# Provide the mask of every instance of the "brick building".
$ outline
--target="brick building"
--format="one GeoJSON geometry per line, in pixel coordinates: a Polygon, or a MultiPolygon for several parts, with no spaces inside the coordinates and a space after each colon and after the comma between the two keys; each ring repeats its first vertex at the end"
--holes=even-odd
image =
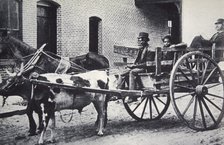
{"type": "Polygon", "coordinates": [[[213,29],[212,23],[219,17],[224,17],[220,15],[219,11],[223,3],[223,0],[215,0],[215,2],[208,0],[204,0],[202,4],[200,0],[115,0],[111,1],[107,0],[1,0],[0,7],[0,29],[5,29],[5,27],[10,30],[18,37],[25,42],[35,48],[39,47],[44,43],[48,43],[48,50],[63,56],[75,56],[83,54],[89,51],[94,51],[104,55],[110,60],[111,64],[116,61],[121,61],[122,59],[118,54],[113,53],[114,45],[131,46],[136,45],[136,37],[140,31],[144,31],[150,33],[150,44],[152,47],[161,46],[161,38],[165,35],[169,33],[174,37],[176,42],[184,41],[189,43],[191,38],[201,30],[201,26],[196,24],[197,20],[203,22],[203,27],[207,30],[202,32],[210,35],[213,29]],[[203,13],[209,9],[216,9],[216,11],[210,11],[211,16],[203,13]],[[3,8],[7,6],[7,10],[3,8]]]}
{"type": "MultiPolygon", "coordinates": [[[[17,10],[22,14],[18,14],[21,18],[19,26],[21,33],[21,39],[25,42],[34,47],[40,47],[42,39],[46,31],[51,31],[51,36],[56,38],[45,38],[56,44],[51,44],[51,51],[56,52],[60,55],[65,56],[76,56],[91,51],[96,51],[104,55],[109,58],[111,62],[116,61],[116,59],[120,59],[117,55],[113,53],[113,49],[114,45],[130,45],[128,46],[136,45],[136,37],[141,30],[150,33],[151,45],[156,46],[161,45],[161,37],[168,33],[169,29],[167,24],[169,19],[169,15],[165,5],[150,4],[137,7],[134,0],[116,0],[112,1],[104,0],[81,0],[43,0],[39,1],[35,0],[9,0],[18,2],[22,10],[17,10]],[[44,23],[49,23],[50,27],[44,23]],[[54,28],[57,30],[48,30],[54,28]],[[40,25],[46,25],[44,26],[38,26],[40,25]]],[[[174,4],[168,4],[168,7],[174,4]]]]}

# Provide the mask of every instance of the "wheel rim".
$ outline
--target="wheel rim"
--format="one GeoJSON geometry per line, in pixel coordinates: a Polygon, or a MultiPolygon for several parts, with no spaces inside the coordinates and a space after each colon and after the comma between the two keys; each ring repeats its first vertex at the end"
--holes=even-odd
{"type": "Polygon", "coordinates": [[[125,98],[123,98],[123,100],[124,106],[127,111],[131,117],[138,121],[152,120],[156,120],[161,118],[165,113],[167,110],[169,106],[170,100],[170,98],[168,94],[153,94],[155,95],[140,97],[138,97],[138,100],[134,102],[130,103],[125,103],[125,98]]]}
{"type": "Polygon", "coordinates": [[[171,73],[170,82],[170,94],[173,106],[175,111],[180,119],[181,119],[191,128],[197,130],[207,130],[216,128],[221,121],[224,111],[224,96],[223,75],[221,70],[215,61],[207,55],[200,52],[191,52],[182,56],[176,63],[171,73]]]}

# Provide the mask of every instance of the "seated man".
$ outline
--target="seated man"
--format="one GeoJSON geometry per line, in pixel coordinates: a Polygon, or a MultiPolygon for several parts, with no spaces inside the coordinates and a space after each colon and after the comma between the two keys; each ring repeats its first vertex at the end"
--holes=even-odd
{"type": "MultiPolygon", "coordinates": [[[[126,72],[123,74],[121,75],[127,75],[125,74],[129,73],[129,90],[133,90],[137,88],[135,88],[136,80],[135,82],[136,76],[137,74],[145,71],[146,69],[144,67],[146,63],[146,61],[153,61],[155,58],[155,52],[151,51],[151,47],[150,49],[148,42],[150,39],[148,37],[148,33],[144,32],[140,32],[138,38],[137,36],[138,41],[139,51],[136,60],[135,60],[133,65],[127,66],[127,68],[129,68],[128,72],[126,72]],[[140,66],[141,66],[143,67],[139,67],[140,66]]],[[[127,97],[127,100],[124,101],[129,103],[137,100],[137,98],[131,98],[127,97]]]]}
{"type": "Polygon", "coordinates": [[[139,51],[136,59],[133,65],[127,67],[131,69],[129,73],[129,90],[134,90],[135,88],[135,77],[138,73],[143,72],[147,69],[145,68],[139,68],[136,66],[143,65],[147,62],[145,61],[153,61],[155,58],[155,52],[152,52],[150,49],[148,42],[150,39],[148,37],[148,33],[142,32],[139,33],[138,41],[139,51]]]}
{"type": "Polygon", "coordinates": [[[199,48],[208,47],[212,47],[213,53],[211,50],[207,51],[204,51],[204,53],[206,53],[211,56],[217,59],[215,60],[218,62],[223,58],[224,48],[224,19],[220,18],[215,23],[215,28],[217,32],[208,40],[204,39],[201,35],[199,36],[194,37],[190,46],[191,47],[196,49],[199,48]]]}

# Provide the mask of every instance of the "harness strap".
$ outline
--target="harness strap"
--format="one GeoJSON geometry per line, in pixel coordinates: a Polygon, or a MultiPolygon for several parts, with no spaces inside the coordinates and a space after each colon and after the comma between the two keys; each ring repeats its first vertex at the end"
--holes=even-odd
{"type": "MultiPolygon", "coordinates": [[[[76,64],[77,63],[71,62],[68,60],[65,61],[69,61],[71,64],[71,65],[75,65],[76,68],[74,69],[79,69],[81,71],[88,71],[86,69],[81,66],[76,64]]],[[[50,58],[54,60],[59,62],[59,61],[51,56],[45,52],[43,52],[45,51],[41,52],[50,58]]],[[[62,57],[52,53],[54,55],[62,59],[64,59],[62,57]]],[[[73,67],[73,68],[74,68],[75,67],[73,67]]],[[[71,67],[72,67],[72,66],[71,66],[71,67]]]]}
{"type": "Polygon", "coordinates": [[[65,59],[61,59],[57,68],[55,71],[55,73],[62,74],[66,73],[67,71],[71,66],[70,62],[67,60],[70,58],[63,58],[65,59]]]}

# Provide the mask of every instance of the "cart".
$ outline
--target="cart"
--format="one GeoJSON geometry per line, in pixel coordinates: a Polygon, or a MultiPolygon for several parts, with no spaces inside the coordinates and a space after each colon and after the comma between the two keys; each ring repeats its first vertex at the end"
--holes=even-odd
{"type": "Polygon", "coordinates": [[[125,108],[131,117],[139,121],[148,121],[160,119],[166,112],[169,106],[170,102],[172,102],[173,107],[178,117],[192,129],[202,131],[217,128],[223,116],[224,110],[224,78],[221,70],[217,62],[223,61],[211,57],[203,52],[211,51],[211,48],[201,48],[196,50],[191,48],[173,48],[165,51],[172,51],[175,55],[174,60],[161,60],[161,55],[164,50],[161,48],[155,48],[156,60],[148,62],[138,67],[150,68],[154,71],[147,71],[136,75],[136,80],[135,82],[136,90],[128,90],[129,81],[128,83],[128,75],[123,75],[120,89],[115,90],[97,89],[93,89],[86,87],[79,88],[74,86],[68,86],[61,84],[52,84],[48,82],[34,80],[30,80],[33,84],[37,84],[60,87],[68,89],[79,89],[84,91],[109,94],[120,96],[124,103],[125,108]],[[136,99],[136,101],[131,103],[125,101],[126,97],[132,97],[136,99]],[[172,72],[167,72],[168,68],[172,68],[172,72]]]}

